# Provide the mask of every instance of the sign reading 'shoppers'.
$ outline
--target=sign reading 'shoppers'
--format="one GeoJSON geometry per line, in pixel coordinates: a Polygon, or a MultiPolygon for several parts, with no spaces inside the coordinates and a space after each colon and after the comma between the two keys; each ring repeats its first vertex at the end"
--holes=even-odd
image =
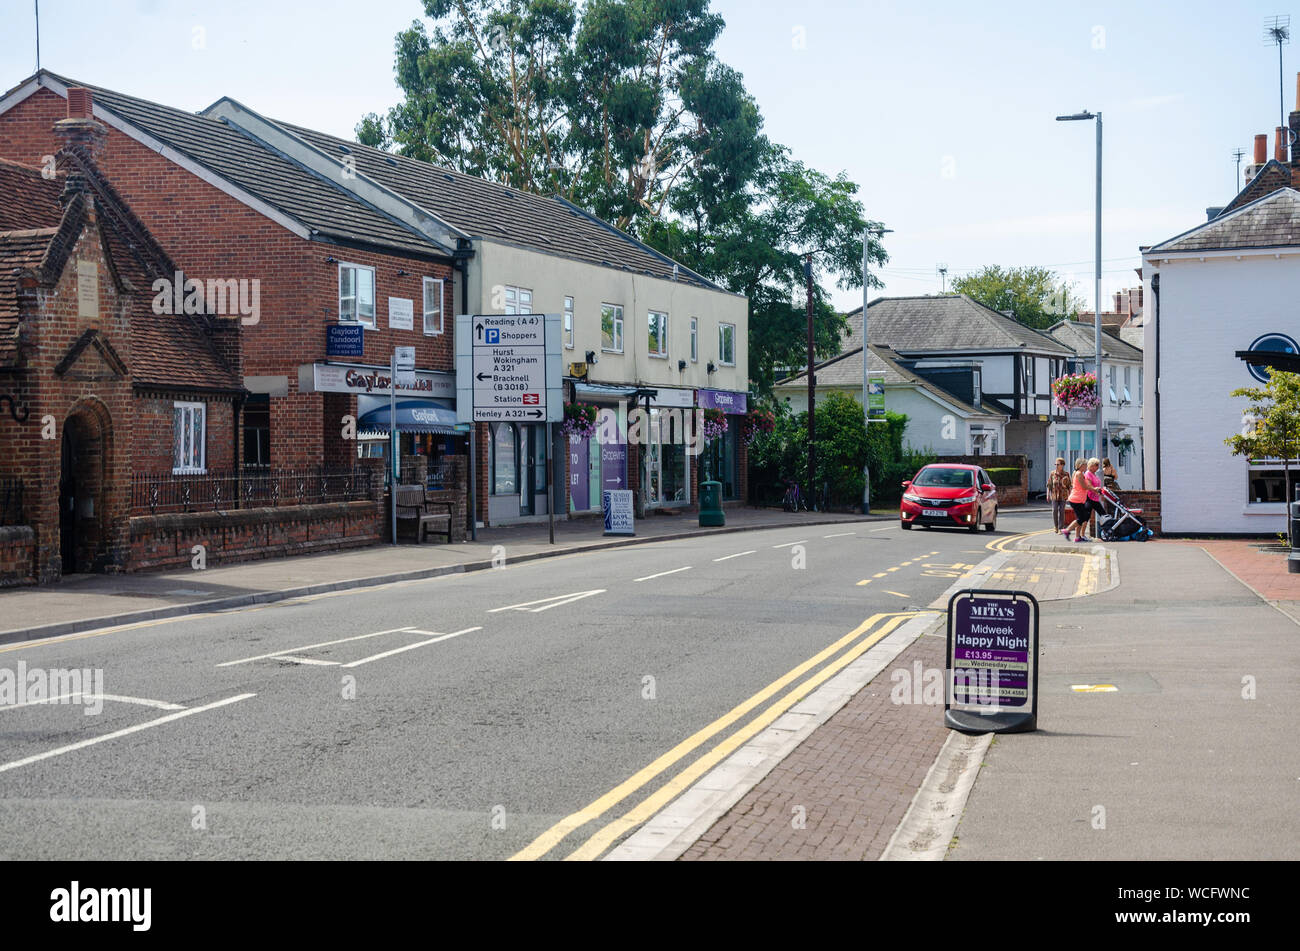
{"type": "Polygon", "coordinates": [[[1026,592],[990,591],[961,591],[949,601],[947,651],[949,678],[945,712],[945,726],[964,732],[1022,732],[1036,730],[1037,692],[1038,601],[1026,592]]]}
{"type": "Polygon", "coordinates": [[[559,315],[522,314],[518,315],[462,315],[457,317],[457,369],[458,409],[463,406],[467,422],[515,421],[537,423],[562,419],[563,403],[560,393],[559,334],[559,315]]]}

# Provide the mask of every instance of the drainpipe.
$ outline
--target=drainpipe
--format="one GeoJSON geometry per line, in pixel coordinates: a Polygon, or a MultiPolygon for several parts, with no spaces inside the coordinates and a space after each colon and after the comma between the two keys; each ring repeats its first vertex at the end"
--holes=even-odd
{"type": "Polygon", "coordinates": [[[1155,488],[1158,492],[1161,488],[1161,455],[1163,447],[1163,439],[1160,426],[1161,420],[1160,401],[1160,273],[1154,273],[1151,281],[1154,300],[1154,305],[1156,328],[1155,379],[1155,429],[1157,437],[1156,456],[1156,483],[1155,488]]]}
{"type": "MultiPolygon", "coordinates": [[[[469,517],[468,526],[471,540],[477,541],[477,451],[477,423],[470,422],[469,453],[467,478],[469,517]]],[[[468,259],[474,255],[472,242],[465,239],[458,239],[458,246],[453,258],[453,269],[459,272],[461,280],[461,313],[467,314],[471,313],[469,305],[468,278],[468,259]]]]}

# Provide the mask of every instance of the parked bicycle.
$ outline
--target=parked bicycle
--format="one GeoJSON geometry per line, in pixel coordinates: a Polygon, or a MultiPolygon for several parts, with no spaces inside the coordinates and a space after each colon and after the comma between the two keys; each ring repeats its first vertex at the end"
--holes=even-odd
{"type": "Polygon", "coordinates": [[[786,488],[782,501],[783,510],[787,512],[808,511],[808,506],[802,494],[797,480],[783,480],[786,488]]]}

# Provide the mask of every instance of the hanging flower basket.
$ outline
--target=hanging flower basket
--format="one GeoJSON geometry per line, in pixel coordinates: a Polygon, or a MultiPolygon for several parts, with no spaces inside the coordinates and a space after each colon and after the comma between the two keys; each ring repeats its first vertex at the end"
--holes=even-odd
{"type": "Polygon", "coordinates": [[[703,435],[706,442],[711,442],[722,436],[728,430],[728,424],[726,416],[722,410],[706,408],[702,411],[704,415],[703,426],[703,435]]]}
{"type": "Polygon", "coordinates": [[[1134,440],[1132,435],[1126,435],[1114,437],[1110,441],[1112,446],[1121,452],[1126,453],[1131,451],[1134,445],[1134,440]]]}
{"type": "Polygon", "coordinates": [[[750,410],[743,419],[742,428],[742,437],[746,445],[751,444],[754,438],[760,433],[771,434],[775,427],[775,415],[773,411],[766,409],[756,408],[750,410]]]}
{"type": "Polygon", "coordinates": [[[561,428],[562,432],[572,439],[590,438],[595,435],[598,407],[592,404],[578,403],[566,403],[564,409],[565,418],[561,428]]]}
{"type": "Polygon", "coordinates": [[[1051,386],[1055,403],[1064,410],[1089,410],[1097,408],[1100,404],[1096,389],[1097,381],[1095,373],[1081,373],[1064,376],[1053,381],[1051,386]]]}

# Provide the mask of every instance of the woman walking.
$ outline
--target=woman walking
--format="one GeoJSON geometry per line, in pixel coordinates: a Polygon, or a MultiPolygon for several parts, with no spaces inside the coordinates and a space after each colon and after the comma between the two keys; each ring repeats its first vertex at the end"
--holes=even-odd
{"type": "Polygon", "coordinates": [[[1055,461],[1055,468],[1048,476],[1047,493],[1052,509],[1054,529],[1059,532],[1066,524],[1067,501],[1071,488],[1071,474],[1066,470],[1064,458],[1058,457],[1055,461]]]}
{"type": "Polygon", "coordinates": [[[1096,522],[1098,515],[1103,517],[1107,514],[1099,491],[1103,485],[1103,480],[1099,473],[1101,462],[1098,458],[1092,457],[1088,462],[1085,474],[1089,488],[1087,497],[1090,508],[1090,534],[1096,538],[1096,522]]]}
{"type": "Polygon", "coordinates": [[[1085,475],[1085,461],[1081,458],[1076,461],[1072,481],[1072,488],[1067,500],[1072,508],[1075,518],[1060,532],[1069,538],[1071,529],[1077,529],[1074,541],[1078,542],[1090,540],[1082,533],[1087,522],[1091,508],[1088,499],[1089,483],[1085,475]]]}

